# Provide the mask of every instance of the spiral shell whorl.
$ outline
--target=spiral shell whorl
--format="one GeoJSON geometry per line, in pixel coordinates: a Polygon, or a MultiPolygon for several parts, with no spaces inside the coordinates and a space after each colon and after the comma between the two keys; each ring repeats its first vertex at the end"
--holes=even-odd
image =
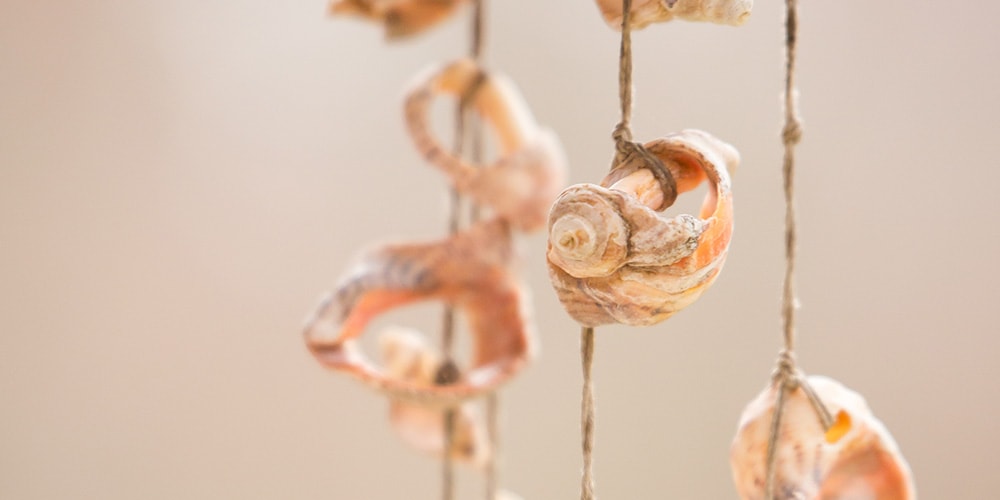
{"type": "Polygon", "coordinates": [[[594,186],[578,185],[566,190],[555,203],[549,216],[549,242],[548,257],[551,262],[573,277],[582,278],[608,276],[624,265],[628,252],[629,228],[613,203],[593,190],[594,186]]]}

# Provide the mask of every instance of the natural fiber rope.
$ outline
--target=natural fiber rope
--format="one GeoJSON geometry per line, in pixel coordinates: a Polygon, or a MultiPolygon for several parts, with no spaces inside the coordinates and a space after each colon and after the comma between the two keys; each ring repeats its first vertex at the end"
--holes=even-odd
{"type": "Polygon", "coordinates": [[[794,285],[797,243],[796,220],[794,199],[795,147],[801,138],[801,124],[798,108],[795,79],[797,24],[797,0],[786,0],[787,11],[786,26],[786,67],[785,90],[785,123],[782,135],[784,149],[783,170],[784,192],[786,209],[785,218],[785,243],[786,265],[783,290],[782,311],[784,339],[784,349],[790,353],[794,351],[795,329],[795,314],[797,306],[794,285]]]}
{"type": "MultiPolygon", "coordinates": [[[[462,157],[466,141],[472,140],[472,161],[479,162],[482,156],[482,144],[481,129],[478,122],[470,124],[467,118],[468,96],[462,96],[456,110],[453,150],[455,157],[462,157]]],[[[444,437],[442,463],[442,500],[450,500],[454,499],[454,466],[450,451],[453,447],[456,415],[456,408],[448,408],[444,414],[444,437]]],[[[454,309],[448,305],[445,309],[442,325],[442,351],[444,359],[442,369],[439,373],[439,382],[450,383],[458,379],[459,373],[453,359],[454,341],[454,309]],[[450,371],[452,376],[440,377],[444,371],[450,371]],[[454,380],[442,380],[453,376],[454,380]]],[[[470,56],[477,61],[481,61],[484,47],[484,0],[474,0],[471,24],[470,45],[470,56]]],[[[459,231],[462,200],[458,191],[452,187],[450,198],[448,232],[453,235],[459,231]]],[[[488,500],[492,500],[495,495],[495,466],[492,457],[487,474],[488,500]]],[[[496,400],[492,404],[488,404],[487,417],[490,422],[496,419],[496,400]]],[[[477,208],[472,204],[470,218],[473,222],[478,217],[477,208]]],[[[469,92],[474,93],[478,87],[477,83],[469,92]]],[[[494,433],[490,433],[495,448],[494,433]]],[[[490,396],[490,400],[496,399],[494,394],[490,396]]]]}
{"type": "MultiPolygon", "coordinates": [[[[449,408],[444,411],[443,430],[444,437],[442,452],[442,500],[454,500],[454,466],[451,454],[451,450],[453,446],[456,414],[455,408],[449,408]]],[[[450,383],[454,380],[445,380],[452,377],[448,375],[444,375],[446,371],[450,371],[454,378],[458,379],[458,370],[453,358],[455,323],[455,314],[453,306],[447,305],[444,310],[441,340],[443,361],[437,377],[439,383],[450,383]]],[[[453,146],[453,153],[457,158],[462,155],[466,138],[465,121],[465,107],[464,102],[460,102],[455,112],[455,126],[453,146]]],[[[462,202],[460,194],[457,189],[452,188],[450,193],[449,222],[448,226],[449,234],[453,235],[457,233],[460,227],[460,214],[462,202]]]]}
{"type": "Polygon", "coordinates": [[[594,492],[593,467],[594,430],[595,422],[594,393],[592,383],[592,371],[594,348],[594,327],[583,327],[581,331],[581,356],[583,376],[582,403],[581,416],[582,444],[584,465],[583,470],[581,500],[593,500],[595,496],[594,492]]]}
{"type": "Polygon", "coordinates": [[[621,31],[621,40],[619,56],[619,96],[621,117],[613,132],[612,137],[615,141],[618,159],[623,158],[634,149],[631,127],[632,93],[632,52],[630,19],[632,0],[623,0],[623,5],[621,31]]]}
{"type": "Polygon", "coordinates": [[[619,95],[621,119],[614,131],[613,136],[619,149],[624,142],[632,141],[632,135],[630,126],[632,103],[632,54],[630,21],[632,0],[623,0],[623,5],[621,31],[621,39],[619,59],[619,95]]]}
{"type": "Polygon", "coordinates": [[[496,500],[499,485],[498,478],[499,444],[499,396],[494,391],[486,396],[487,431],[487,435],[491,445],[491,452],[490,457],[486,465],[485,478],[485,495],[487,500],[496,500]]]}
{"type": "Polygon", "coordinates": [[[802,388],[812,405],[823,428],[828,429],[834,422],[828,410],[797,368],[794,352],[796,332],[795,317],[798,303],[795,291],[795,278],[797,246],[797,239],[794,188],[795,160],[795,147],[801,139],[802,129],[798,106],[795,72],[798,19],[798,0],[786,0],[786,66],[784,104],[784,126],[782,132],[784,151],[782,171],[785,202],[785,251],[786,261],[782,299],[783,345],[771,383],[776,384],[778,391],[775,403],[766,456],[765,499],[775,500],[777,451],[783,414],[788,393],[802,388]]]}
{"type": "MultiPolygon", "coordinates": [[[[498,493],[499,482],[498,478],[499,460],[499,396],[495,391],[486,395],[485,410],[486,415],[487,435],[491,449],[485,469],[485,500],[495,500],[498,493]]],[[[481,63],[484,57],[485,39],[485,0],[473,0],[472,29],[470,56],[477,61],[481,63]]],[[[482,129],[482,121],[475,120],[471,123],[470,132],[472,139],[470,155],[471,160],[475,163],[482,163],[484,155],[484,149],[482,129]]],[[[475,223],[479,218],[479,206],[473,203],[470,207],[470,222],[475,223]]]]}
{"type": "MultiPolygon", "coordinates": [[[[594,351],[594,328],[584,326],[581,330],[581,359],[583,378],[581,413],[581,438],[583,457],[583,469],[581,481],[581,500],[591,500],[595,499],[593,471],[595,419],[595,406],[592,376],[592,370],[594,351]]],[[[632,58],[630,17],[632,0],[622,0],[621,42],[619,56],[619,96],[621,117],[612,134],[615,144],[616,152],[615,165],[620,164],[623,159],[633,152],[642,154],[644,150],[642,146],[632,141],[632,134],[630,126],[632,102],[632,58]]]]}

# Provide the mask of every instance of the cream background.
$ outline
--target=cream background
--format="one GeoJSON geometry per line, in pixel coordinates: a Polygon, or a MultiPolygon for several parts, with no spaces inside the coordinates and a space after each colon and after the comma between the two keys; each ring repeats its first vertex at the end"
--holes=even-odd
{"type": "MultiPolygon", "coordinates": [[[[1,1],[0,6],[0,499],[435,499],[439,465],[403,447],[385,426],[386,402],[342,375],[322,371],[301,345],[299,322],[363,246],[379,241],[441,235],[444,230],[445,182],[421,163],[402,132],[401,88],[421,67],[465,52],[465,22],[455,20],[410,44],[385,46],[373,25],[325,18],[323,1],[1,1]]],[[[982,499],[996,496],[998,304],[1000,285],[996,142],[1000,79],[999,3],[884,0],[877,2],[802,2],[801,83],[805,133],[799,156],[801,363],[811,373],[831,375],[862,392],[894,433],[915,472],[922,498],[982,499]]],[[[734,499],[726,453],[741,409],[765,384],[779,343],[778,303],[782,263],[780,178],[781,2],[759,1],[751,21],[742,28],[687,24],[658,25],[636,35],[636,134],[643,139],[687,127],[703,127],[740,148],[744,162],[736,176],[737,228],[728,267],[712,290],[691,308],[654,329],[601,328],[596,342],[598,494],[605,499],[734,499]]],[[[607,167],[616,112],[617,35],[603,25],[590,1],[490,1],[489,61],[518,82],[539,119],[561,133],[575,182],[596,181],[607,167]]],[[[576,498],[579,472],[577,332],[546,284],[542,235],[520,240],[542,344],[542,358],[504,391],[504,485],[531,500],[576,498]]],[[[394,318],[431,331],[437,328],[438,308],[428,307],[394,318]]],[[[462,471],[460,499],[481,498],[479,477],[462,471]]]]}

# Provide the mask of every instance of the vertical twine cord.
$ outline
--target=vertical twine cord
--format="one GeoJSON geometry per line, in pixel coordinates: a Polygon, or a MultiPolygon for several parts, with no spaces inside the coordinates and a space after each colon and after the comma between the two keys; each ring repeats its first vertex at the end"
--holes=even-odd
{"type": "Polygon", "coordinates": [[[765,499],[772,500],[776,499],[776,464],[781,422],[788,393],[800,389],[804,391],[814,409],[823,429],[829,429],[833,420],[828,410],[796,367],[794,352],[796,336],[796,311],[798,303],[795,291],[795,277],[797,250],[797,235],[794,190],[795,162],[795,147],[801,139],[802,127],[798,107],[796,80],[796,52],[798,21],[798,0],[786,0],[786,35],[785,40],[786,50],[784,108],[784,126],[782,132],[784,151],[782,168],[785,205],[785,253],[786,261],[782,299],[783,347],[774,376],[774,382],[778,388],[769,437],[766,458],[765,499]]]}
{"type": "MultiPolygon", "coordinates": [[[[581,500],[595,500],[595,490],[593,472],[595,419],[595,402],[592,377],[592,371],[594,352],[594,328],[584,326],[581,330],[581,359],[583,378],[581,413],[581,437],[583,457],[583,471],[581,481],[581,500]]],[[[631,18],[631,0],[622,0],[621,42],[619,54],[619,96],[621,117],[612,134],[619,159],[628,154],[632,146],[632,135],[630,126],[632,102],[632,75],[631,18]]]]}
{"type": "Polygon", "coordinates": [[[582,479],[582,487],[581,500],[593,500],[595,496],[594,492],[593,467],[594,430],[595,424],[594,394],[592,383],[592,371],[594,348],[594,327],[581,327],[581,356],[583,376],[582,403],[581,414],[582,444],[584,465],[582,479]]]}
{"type": "MultiPolygon", "coordinates": [[[[491,392],[486,397],[485,407],[487,431],[487,436],[492,449],[485,468],[485,500],[495,500],[497,496],[499,483],[498,479],[499,445],[499,395],[495,392],[491,392]]],[[[485,0],[474,0],[473,5],[470,56],[481,65],[484,59],[485,39],[485,0]]],[[[482,121],[477,119],[472,121],[470,128],[471,142],[470,160],[478,164],[482,163],[484,154],[484,145],[482,129],[482,121]]],[[[479,218],[479,206],[473,203],[470,207],[470,222],[474,224],[479,218]]]]}
{"type": "Polygon", "coordinates": [[[620,156],[628,153],[627,146],[632,140],[632,134],[630,126],[632,103],[632,55],[631,32],[631,0],[622,0],[623,8],[621,30],[621,40],[619,58],[619,94],[621,118],[612,135],[620,156]]]}
{"type": "MultiPolygon", "coordinates": [[[[462,156],[466,142],[472,138],[472,159],[475,163],[481,160],[482,152],[481,130],[477,121],[471,126],[467,126],[466,99],[461,99],[456,109],[453,152],[456,157],[462,156]]],[[[444,437],[442,463],[442,500],[454,500],[454,465],[451,455],[454,439],[456,408],[448,408],[444,415],[444,437]]],[[[450,371],[451,375],[442,377],[439,372],[439,379],[452,379],[440,381],[450,383],[458,379],[458,371],[453,359],[455,320],[454,308],[446,306],[442,323],[442,345],[443,361],[442,372],[450,371]]],[[[479,62],[481,58],[484,46],[484,21],[483,0],[474,0],[473,5],[470,42],[470,56],[479,62]]],[[[450,194],[448,231],[452,236],[460,230],[460,213],[462,209],[462,199],[460,193],[452,187],[450,194]]],[[[495,466],[491,460],[487,480],[492,493],[495,488],[495,466]]],[[[473,203],[470,220],[474,221],[478,216],[477,209],[473,203]]],[[[488,412],[495,412],[495,402],[489,406],[488,412]]],[[[492,413],[487,417],[491,421],[497,417],[492,413]]],[[[494,494],[488,493],[488,499],[492,499],[494,494]]]]}
{"type": "Polygon", "coordinates": [[[790,353],[794,351],[795,331],[795,315],[797,304],[794,285],[797,242],[796,219],[794,198],[795,146],[801,139],[801,124],[798,108],[795,74],[797,27],[797,0],[786,0],[786,69],[784,105],[785,111],[785,122],[782,135],[784,148],[783,169],[783,183],[786,209],[785,214],[785,243],[786,265],[783,290],[782,310],[784,341],[784,349],[790,353]]]}
{"type": "Polygon", "coordinates": [[[784,152],[782,169],[785,206],[785,267],[782,300],[783,348],[780,354],[774,382],[779,386],[773,414],[766,455],[765,499],[775,500],[777,446],[787,392],[795,389],[796,372],[794,355],[795,337],[795,315],[797,304],[794,285],[797,241],[794,195],[794,149],[801,137],[801,126],[797,105],[795,81],[795,64],[797,33],[797,0],[786,0],[786,50],[784,108],[784,125],[782,133],[784,152]]]}
{"type": "MultiPolygon", "coordinates": [[[[442,500],[454,500],[454,465],[451,455],[451,450],[453,446],[456,414],[455,408],[449,408],[444,411],[443,432],[444,436],[442,460],[442,500]]],[[[452,306],[446,305],[442,325],[442,351],[443,359],[438,378],[440,382],[450,383],[442,374],[449,369],[457,378],[457,370],[453,357],[455,321],[455,312],[452,306]]],[[[465,138],[465,108],[461,102],[456,109],[453,149],[454,154],[457,158],[462,155],[465,138]]],[[[451,191],[449,211],[449,234],[453,235],[458,232],[460,225],[460,214],[462,199],[458,190],[452,187],[451,191]]]]}

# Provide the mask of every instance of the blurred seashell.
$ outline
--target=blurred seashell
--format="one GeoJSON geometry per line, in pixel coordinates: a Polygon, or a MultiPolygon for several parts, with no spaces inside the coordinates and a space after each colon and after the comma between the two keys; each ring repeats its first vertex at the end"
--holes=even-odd
{"type": "MultiPolygon", "coordinates": [[[[423,385],[433,385],[441,360],[427,344],[424,336],[415,331],[396,327],[384,330],[379,339],[382,362],[387,375],[402,381],[423,385]]],[[[390,403],[390,422],[397,434],[408,444],[419,450],[441,456],[445,447],[444,424],[446,408],[393,399],[390,403]]],[[[454,459],[480,468],[486,463],[491,453],[482,417],[473,405],[467,402],[456,407],[450,455],[454,459]]]]}
{"type": "Polygon", "coordinates": [[[624,170],[614,169],[600,186],[589,184],[574,185],[564,191],[553,206],[549,216],[548,264],[550,279],[565,309],[580,325],[593,326],[615,322],[631,325],[650,325],[661,321],[695,301],[713,282],[724,264],[732,232],[733,216],[730,171],[736,168],[740,158],[734,148],[702,131],[686,130],[645,144],[646,150],[660,160],[675,181],[677,192],[691,191],[705,178],[712,185],[705,197],[699,217],[684,214],[668,219],[660,218],[655,211],[665,208],[666,199],[657,176],[646,168],[624,170]]]}
{"type": "Polygon", "coordinates": [[[353,15],[384,24],[387,38],[392,39],[398,39],[417,34],[437,24],[453,14],[457,7],[468,0],[334,0],[330,3],[329,12],[334,15],[353,15]]]}
{"type": "Polygon", "coordinates": [[[312,353],[326,367],[346,372],[391,397],[407,401],[442,406],[451,406],[463,400],[492,391],[522,368],[533,352],[534,345],[528,328],[521,288],[508,269],[511,253],[510,231],[505,221],[494,219],[480,222],[453,236],[437,242],[387,245],[366,253],[333,293],[323,298],[315,314],[306,321],[305,340],[312,353]],[[398,374],[398,367],[375,366],[356,343],[373,318],[395,307],[426,300],[439,300],[451,304],[464,314],[472,337],[472,358],[460,380],[453,384],[443,385],[410,380],[402,380],[388,372],[389,367],[398,374]]]}
{"type": "Polygon", "coordinates": [[[549,208],[565,183],[566,171],[564,155],[555,133],[538,126],[523,98],[512,83],[501,75],[485,73],[472,59],[460,60],[430,69],[416,79],[407,95],[405,106],[406,120],[412,140],[423,156],[447,175],[457,190],[473,199],[475,203],[487,206],[520,230],[530,231],[544,226],[549,208]],[[466,102],[484,120],[490,124],[498,145],[499,158],[489,166],[472,164],[453,154],[433,135],[429,121],[430,104],[436,95],[452,95],[466,102]]]}
{"type": "MultiPolygon", "coordinates": [[[[776,453],[774,490],[778,498],[840,500],[908,500],[916,497],[909,467],[887,429],[872,413],[862,396],[828,377],[810,376],[807,381],[836,420],[830,429],[825,431],[805,391],[799,387],[786,395],[776,453]]],[[[767,447],[779,385],[772,384],[747,406],[742,415],[737,433],[731,448],[731,464],[737,490],[742,498],[748,500],[763,500],[765,496],[767,447]]]]}
{"type": "MultiPolygon", "coordinates": [[[[689,21],[708,22],[738,26],[746,22],[750,15],[753,5],[753,0],[632,0],[630,23],[633,29],[641,29],[653,23],[670,21],[676,18],[689,21]]],[[[597,4],[608,24],[616,30],[620,30],[622,22],[623,4],[621,0],[597,0],[597,4]]]]}

